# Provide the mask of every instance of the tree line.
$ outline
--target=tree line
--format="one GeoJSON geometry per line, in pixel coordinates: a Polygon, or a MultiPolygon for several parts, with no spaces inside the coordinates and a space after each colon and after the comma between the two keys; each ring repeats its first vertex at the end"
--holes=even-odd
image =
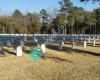
{"type": "Polygon", "coordinates": [[[45,34],[100,34],[100,8],[95,9],[92,11],[87,11],[85,10],[81,7],[73,6],[73,3],[68,0],[61,0],[59,3],[58,1],[59,5],[59,10],[55,9],[51,12],[46,11],[48,10],[43,9],[39,12],[41,13],[32,13],[28,12],[27,14],[22,14],[17,8],[12,15],[6,16],[0,16],[0,33],[5,33],[12,34],[10,33],[17,34],[15,33],[24,34],[22,33],[29,34],[35,34],[33,33],[38,34],[38,33],[45,34]]]}

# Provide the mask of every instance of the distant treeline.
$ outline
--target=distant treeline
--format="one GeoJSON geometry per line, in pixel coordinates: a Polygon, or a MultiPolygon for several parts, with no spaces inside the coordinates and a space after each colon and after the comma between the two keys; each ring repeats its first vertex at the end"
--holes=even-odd
{"type": "Polygon", "coordinates": [[[25,33],[26,34],[31,34],[35,33],[36,34],[40,33],[45,34],[73,34],[71,33],[76,34],[100,34],[100,8],[95,9],[92,11],[87,11],[80,7],[77,7],[73,6],[72,2],[69,1],[71,0],[63,0],[59,2],[60,8],[61,9],[56,9],[56,8],[51,11],[51,12],[44,9],[41,10],[40,13],[32,13],[28,12],[27,14],[22,14],[17,8],[12,15],[8,16],[0,16],[0,33],[5,34],[5,33],[9,34],[13,33],[14,34],[21,34],[25,33]]]}

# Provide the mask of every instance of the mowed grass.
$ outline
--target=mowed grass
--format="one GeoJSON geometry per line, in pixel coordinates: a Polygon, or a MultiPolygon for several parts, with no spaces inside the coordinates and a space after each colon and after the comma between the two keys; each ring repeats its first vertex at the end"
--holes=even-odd
{"type": "MultiPolygon", "coordinates": [[[[66,51],[60,51],[54,50],[47,48],[46,51],[45,57],[44,57],[37,62],[32,61],[27,54],[29,49],[31,49],[30,47],[26,47],[25,52],[24,50],[24,55],[21,57],[16,57],[14,48],[9,48],[5,47],[5,56],[0,57],[0,80],[100,80],[100,56],[93,56],[95,55],[84,53],[83,55],[83,52],[78,52],[73,50],[71,51],[67,51],[67,48],[66,51]],[[86,54],[88,55],[85,55],[86,54]]],[[[99,48],[94,48],[98,50],[93,50],[94,46],[93,48],[88,47],[84,49],[82,47],[81,50],[83,49],[84,51],[87,50],[94,52],[99,54],[99,48]]],[[[69,46],[67,45],[66,45],[67,47],[69,46]]]]}

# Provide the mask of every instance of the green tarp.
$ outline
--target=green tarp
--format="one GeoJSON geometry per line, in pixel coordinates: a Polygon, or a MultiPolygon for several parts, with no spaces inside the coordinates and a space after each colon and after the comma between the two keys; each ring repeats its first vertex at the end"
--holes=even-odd
{"type": "Polygon", "coordinates": [[[28,54],[31,59],[32,60],[36,62],[37,61],[42,57],[43,53],[39,48],[33,48],[31,52],[28,54]]]}

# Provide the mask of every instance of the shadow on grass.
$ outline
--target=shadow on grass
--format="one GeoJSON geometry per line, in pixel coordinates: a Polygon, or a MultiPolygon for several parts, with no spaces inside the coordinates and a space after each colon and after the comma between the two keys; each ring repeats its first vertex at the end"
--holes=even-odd
{"type": "Polygon", "coordinates": [[[3,50],[7,52],[7,53],[12,55],[16,55],[16,53],[6,49],[3,50]]]}
{"type": "Polygon", "coordinates": [[[74,64],[73,63],[73,62],[69,60],[65,59],[55,56],[52,54],[45,53],[42,57],[42,59],[46,60],[49,59],[50,59],[58,63],[62,62],[66,62],[74,64]]]}
{"type": "MultiPolygon", "coordinates": [[[[52,46],[48,45],[47,48],[58,51],[60,51],[58,48],[58,46],[54,46],[56,45],[52,46]]],[[[71,48],[69,48],[63,47],[63,50],[61,51],[68,51],[66,52],[70,53],[74,50],[71,48]]]]}
{"type": "Polygon", "coordinates": [[[3,50],[1,51],[0,52],[0,57],[5,57],[7,55],[3,52],[5,51],[3,50]]]}
{"type": "Polygon", "coordinates": [[[59,57],[49,56],[50,57],[46,57],[53,60],[56,62],[65,62],[74,63],[72,61],[60,58],[59,57]]]}
{"type": "Polygon", "coordinates": [[[65,59],[55,56],[52,54],[45,53],[42,57],[42,59],[46,59],[44,60],[50,59],[58,63],[63,62],[74,63],[72,61],[65,59]]]}
{"type": "Polygon", "coordinates": [[[22,50],[27,54],[28,54],[32,51],[30,50],[24,50],[26,49],[22,50]]]}
{"type": "MultiPolygon", "coordinates": [[[[91,55],[96,56],[100,56],[100,54],[95,52],[87,51],[79,49],[73,49],[69,47],[63,47],[63,50],[61,51],[65,51],[69,53],[73,52],[77,52],[81,54],[82,54],[82,53],[91,55]]],[[[57,47],[53,46],[48,46],[49,49],[52,49],[58,51],[58,47],[56,46],[57,47]]]]}
{"type": "Polygon", "coordinates": [[[89,54],[95,56],[100,56],[100,54],[95,52],[88,51],[77,49],[73,50],[76,52],[89,54]]]}

